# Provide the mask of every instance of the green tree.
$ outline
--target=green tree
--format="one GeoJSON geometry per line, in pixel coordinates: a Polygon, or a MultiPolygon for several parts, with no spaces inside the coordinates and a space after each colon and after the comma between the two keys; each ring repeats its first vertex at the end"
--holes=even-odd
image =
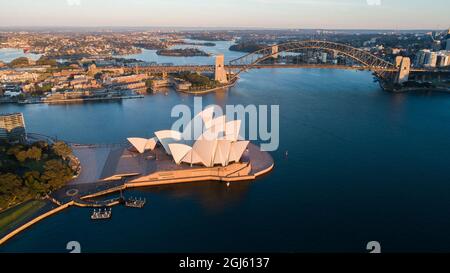
{"type": "Polygon", "coordinates": [[[20,151],[16,153],[15,156],[18,161],[22,163],[25,162],[28,157],[27,151],[20,151]]]}
{"type": "Polygon", "coordinates": [[[49,185],[42,181],[40,173],[37,171],[29,171],[24,174],[24,184],[34,192],[38,194],[44,194],[48,192],[49,190],[49,185]]]}
{"type": "Polygon", "coordinates": [[[61,141],[54,143],[52,147],[52,148],[55,154],[65,159],[69,156],[72,155],[72,149],[65,143],[61,141]]]}
{"type": "Polygon", "coordinates": [[[3,143],[0,142],[0,211],[14,205],[42,195],[63,186],[73,178],[73,172],[68,163],[64,158],[72,154],[71,148],[63,142],[56,143],[51,147],[44,141],[36,142],[31,145],[26,145],[3,143]]]}
{"type": "Polygon", "coordinates": [[[46,83],[44,84],[40,86],[41,85],[36,85],[35,92],[35,93],[40,94],[47,93],[45,92],[50,92],[52,90],[53,86],[53,84],[51,83],[46,83]]]}
{"type": "Polygon", "coordinates": [[[39,161],[41,159],[42,155],[42,150],[40,148],[36,147],[31,147],[31,148],[27,150],[27,158],[32,159],[36,161],[39,161]]]}
{"type": "Polygon", "coordinates": [[[39,65],[44,65],[57,66],[57,63],[55,59],[49,59],[48,57],[42,56],[41,56],[39,60],[36,61],[36,64],[39,65]]]}
{"type": "Polygon", "coordinates": [[[15,156],[19,162],[23,163],[24,162],[28,159],[33,159],[31,160],[39,161],[40,160],[42,155],[42,151],[40,148],[36,147],[32,147],[27,150],[22,150],[18,152],[15,153],[15,156]]]}
{"type": "Polygon", "coordinates": [[[25,57],[20,57],[18,58],[17,58],[10,62],[9,65],[12,67],[17,67],[26,66],[30,64],[29,61],[29,59],[25,57]]]}
{"type": "Polygon", "coordinates": [[[7,155],[11,155],[15,156],[18,153],[23,150],[24,147],[21,145],[15,145],[13,146],[8,148],[7,153],[7,155]]]}
{"type": "Polygon", "coordinates": [[[7,208],[15,204],[29,199],[32,197],[29,190],[22,185],[23,182],[21,178],[15,174],[9,173],[4,174],[0,174],[0,181],[3,183],[0,183],[0,210],[7,208]]]}
{"type": "Polygon", "coordinates": [[[73,173],[71,169],[64,164],[61,160],[54,159],[46,162],[44,166],[44,172],[41,178],[46,181],[50,189],[53,190],[57,189],[63,186],[72,179],[73,173]]]}

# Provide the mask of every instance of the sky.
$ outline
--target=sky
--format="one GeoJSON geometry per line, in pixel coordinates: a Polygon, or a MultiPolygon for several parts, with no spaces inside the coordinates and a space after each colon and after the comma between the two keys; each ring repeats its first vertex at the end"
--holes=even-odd
{"type": "Polygon", "coordinates": [[[450,0],[292,0],[0,0],[0,27],[29,26],[64,27],[72,26],[91,27],[118,26],[141,27],[199,27],[250,28],[349,29],[445,29],[450,28],[450,0]]]}

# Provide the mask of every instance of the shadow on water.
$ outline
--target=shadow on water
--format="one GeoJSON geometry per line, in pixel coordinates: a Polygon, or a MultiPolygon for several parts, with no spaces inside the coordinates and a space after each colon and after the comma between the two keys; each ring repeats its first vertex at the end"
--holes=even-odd
{"type": "Polygon", "coordinates": [[[211,212],[219,212],[230,207],[239,205],[245,198],[249,190],[251,182],[243,182],[227,184],[228,183],[213,181],[209,181],[205,182],[201,182],[184,184],[166,185],[156,187],[136,189],[124,192],[125,196],[144,195],[143,197],[150,197],[154,195],[164,195],[171,199],[185,199],[192,200],[201,205],[201,207],[211,212]]]}

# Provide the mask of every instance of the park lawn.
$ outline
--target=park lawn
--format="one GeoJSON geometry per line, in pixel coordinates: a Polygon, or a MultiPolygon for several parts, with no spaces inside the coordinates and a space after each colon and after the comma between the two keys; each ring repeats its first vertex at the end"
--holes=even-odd
{"type": "Polygon", "coordinates": [[[35,213],[39,210],[46,205],[46,202],[38,200],[30,200],[0,213],[0,233],[3,233],[14,225],[19,223],[35,213]]]}

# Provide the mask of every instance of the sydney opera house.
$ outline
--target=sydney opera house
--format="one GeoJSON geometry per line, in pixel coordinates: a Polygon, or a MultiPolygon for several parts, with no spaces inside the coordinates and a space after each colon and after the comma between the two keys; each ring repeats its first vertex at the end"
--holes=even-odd
{"type": "MultiPolygon", "coordinates": [[[[171,130],[155,131],[152,138],[130,137],[126,146],[105,151],[103,156],[104,160],[98,160],[101,155],[97,149],[96,154],[97,160],[91,160],[92,164],[86,164],[91,171],[85,170],[84,175],[97,176],[97,181],[113,181],[124,180],[131,186],[147,186],[187,182],[206,181],[216,180],[230,182],[246,180],[251,180],[272,170],[274,163],[269,153],[260,150],[258,146],[240,137],[241,121],[237,120],[227,121],[225,116],[213,117],[214,113],[213,108],[208,108],[197,115],[183,128],[182,132],[171,130]]],[[[85,155],[85,161],[89,162],[91,155],[85,155]]]]}
{"type": "Polygon", "coordinates": [[[195,117],[187,126],[187,130],[182,133],[178,131],[166,130],[155,132],[155,137],[150,139],[136,138],[129,138],[128,140],[141,155],[148,150],[153,151],[156,147],[158,143],[162,146],[167,155],[171,156],[176,164],[200,165],[206,167],[213,167],[219,165],[224,167],[235,162],[239,162],[244,153],[249,145],[249,141],[240,141],[239,137],[241,125],[241,121],[235,120],[227,122],[225,116],[221,116],[213,119],[213,108],[208,108],[195,117]],[[194,133],[200,131],[201,135],[196,137],[194,133]]]}

